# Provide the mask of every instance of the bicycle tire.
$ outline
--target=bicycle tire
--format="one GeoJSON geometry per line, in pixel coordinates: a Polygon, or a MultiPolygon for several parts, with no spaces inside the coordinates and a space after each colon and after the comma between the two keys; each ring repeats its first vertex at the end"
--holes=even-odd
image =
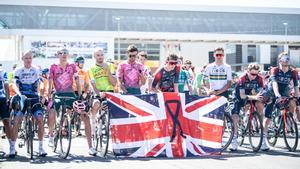
{"type": "Polygon", "coordinates": [[[98,133],[97,150],[98,151],[100,156],[103,157],[105,157],[108,151],[109,141],[109,134],[110,130],[109,121],[109,114],[106,110],[100,117],[101,120],[100,123],[98,130],[100,130],[96,133],[98,133]],[[99,145],[99,149],[98,147],[99,145]]]}
{"type": "Polygon", "coordinates": [[[248,128],[247,126],[248,131],[248,135],[250,146],[251,146],[253,151],[255,152],[259,151],[262,144],[263,138],[263,125],[261,116],[255,111],[252,114],[252,119],[248,121],[248,128]],[[255,140],[253,139],[259,139],[258,142],[258,143],[256,146],[254,143],[255,140]],[[259,133],[258,134],[258,138],[255,138],[254,133],[255,132],[259,133]],[[252,124],[253,125],[257,125],[253,127],[250,127],[251,123],[252,124]]]}
{"type": "Polygon", "coordinates": [[[234,132],[233,133],[234,129],[233,121],[229,113],[225,112],[224,115],[224,124],[222,138],[222,144],[221,151],[225,151],[231,143],[233,138],[234,132]],[[224,143],[223,144],[223,139],[225,131],[226,132],[230,133],[229,134],[228,140],[224,143]],[[226,130],[227,128],[227,132],[226,130]]]}
{"type": "Polygon", "coordinates": [[[71,123],[71,119],[67,114],[63,114],[63,116],[61,120],[60,126],[64,126],[64,131],[62,127],[60,127],[59,132],[60,130],[59,134],[60,150],[60,156],[64,159],[66,159],[68,157],[70,150],[71,146],[72,134],[71,123]]]}
{"type": "Polygon", "coordinates": [[[289,112],[287,112],[286,115],[286,119],[282,118],[283,126],[283,136],[286,146],[287,147],[289,151],[294,152],[296,150],[298,143],[298,128],[296,122],[294,121],[293,114],[289,112]],[[289,142],[288,141],[288,135],[292,134],[292,136],[291,140],[294,140],[294,144],[293,142],[291,146],[289,142]],[[286,120],[285,122],[283,121],[286,120]]]}

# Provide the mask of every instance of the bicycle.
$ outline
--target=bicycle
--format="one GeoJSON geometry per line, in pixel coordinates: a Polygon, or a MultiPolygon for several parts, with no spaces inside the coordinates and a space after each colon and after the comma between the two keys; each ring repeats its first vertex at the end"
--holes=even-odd
{"type": "MultiPolygon", "coordinates": [[[[41,103],[37,103],[32,106],[31,105],[31,101],[34,100],[41,100],[38,98],[25,98],[24,105],[26,106],[25,111],[25,121],[23,121],[21,128],[21,133],[20,138],[23,139],[23,143],[20,141],[18,146],[21,148],[25,145],[26,145],[27,151],[30,157],[30,159],[33,159],[33,143],[35,132],[38,131],[34,129],[34,122],[31,110],[36,106],[40,105],[41,107],[41,103]]],[[[12,122],[14,121],[12,118],[12,122]]],[[[19,109],[18,111],[20,111],[19,109]]]]}
{"type": "Polygon", "coordinates": [[[244,142],[245,137],[248,136],[250,145],[251,146],[253,151],[255,152],[259,151],[262,144],[263,138],[263,125],[261,116],[258,113],[255,106],[254,101],[248,101],[246,105],[244,106],[244,111],[241,111],[243,112],[239,114],[240,117],[238,131],[238,138],[239,146],[242,146],[244,142]],[[248,110],[249,111],[245,111],[247,108],[248,110]]]}
{"type": "Polygon", "coordinates": [[[59,111],[57,113],[57,118],[56,122],[55,127],[54,143],[53,152],[57,152],[56,151],[58,147],[58,141],[60,145],[60,157],[63,157],[61,158],[65,159],[68,157],[70,150],[71,146],[72,134],[72,128],[71,124],[72,114],[68,114],[66,110],[67,109],[66,100],[72,100],[76,99],[74,97],[62,96],[55,96],[54,99],[58,99],[61,100],[61,107],[59,111]]]}
{"type": "MultiPolygon", "coordinates": [[[[95,132],[93,136],[92,137],[93,143],[95,146],[96,151],[98,151],[101,157],[105,157],[108,151],[109,139],[110,126],[109,121],[109,115],[107,103],[106,99],[103,99],[98,96],[95,96],[91,97],[91,100],[95,100],[95,99],[99,100],[101,104],[100,105],[99,113],[97,113],[96,121],[97,123],[95,132]]],[[[91,103],[90,106],[92,105],[91,103]]]]}
{"type": "Polygon", "coordinates": [[[284,97],[280,99],[284,100],[280,104],[279,100],[276,100],[275,105],[275,110],[273,111],[269,126],[267,139],[268,139],[269,144],[274,147],[276,145],[278,137],[283,137],[284,139],[285,144],[288,150],[292,152],[296,150],[298,143],[298,130],[296,122],[294,121],[293,114],[288,110],[289,106],[289,101],[294,98],[292,98],[284,97]]]}

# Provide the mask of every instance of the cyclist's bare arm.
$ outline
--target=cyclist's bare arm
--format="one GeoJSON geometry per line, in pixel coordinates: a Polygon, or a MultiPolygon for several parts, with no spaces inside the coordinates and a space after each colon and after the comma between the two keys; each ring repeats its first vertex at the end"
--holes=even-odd
{"type": "Polygon", "coordinates": [[[53,83],[53,79],[49,78],[48,83],[48,98],[51,99],[52,97],[52,93],[53,83]]]}
{"type": "Polygon", "coordinates": [[[273,81],[272,84],[273,90],[276,97],[280,97],[281,96],[279,92],[278,83],[275,81],[273,81]]]}
{"type": "Polygon", "coordinates": [[[74,74],[74,77],[77,88],[79,98],[82,94],[82,90],[80,84],[79,78],[77,74],[74,74]]]}

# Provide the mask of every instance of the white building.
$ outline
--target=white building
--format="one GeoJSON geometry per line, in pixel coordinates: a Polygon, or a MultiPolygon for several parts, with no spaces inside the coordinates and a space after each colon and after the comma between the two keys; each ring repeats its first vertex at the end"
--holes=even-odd
{"type": "MultiPolygon", "coordinates": [[[[216,6],[169,4],[141,3],[125,3],[116,2],[61,0],[44,1],[24,0],[12,1],[0,0],[0,59],[6,69],[13,62],[19,61],[22,53],[26,50],[34,48],[40,56],[48,58],[35,59],[35,62],[43,67],[47,66],[52,62],[56,49],[65,46],[71,48],[71,52],[88,57],[96,46],[104,49],[108,58],[121,59],[127,59],[125,50],[129,44],[136,44],[140,50],[146,50],[153,65],[157,66],[157,62],[163,63],[168,53],[176,53],[190,60],[197,66],[202,66],[212,61],[212,50],[217,47],[224,47],[226,51],[226,61],[233,66],[235,70],[241,70],[243,65],[247,65],[250,62],[257,62],[267,65],[276,65],[278,53],[289,49],[293,64],[300,66],[300,7],[291,8],[263,7],[244,7],[216,6]]],[[[93,60],[88,59],[87,63],[92,64],[93,60]]]]}

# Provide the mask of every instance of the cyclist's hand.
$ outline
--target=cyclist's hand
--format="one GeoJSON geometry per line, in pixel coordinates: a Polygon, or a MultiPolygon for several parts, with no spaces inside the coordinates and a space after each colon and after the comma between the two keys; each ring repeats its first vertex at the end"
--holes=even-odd
{"type": "Polygon", "coordinates": [[[216,91],[212,90],[209,90],[208,93],[208,95],[217,95],[216,91]]]}
{"type": "Polygon", "coordinates": [[[99,94],[100,98],[105,98],[105,92],[100,92],[99,94]]]}
{"type": "Polygon", "coordinates": [[[87,93],[83,93],[82,96],[83,99],[86,99],[87,97],[87,93]]]}
{"type": "Polygon", "coordinates": [[[255,97],[255,100],[262,101],[263,101],[263,96],[261,94],[257,94],[255,97]]]}

